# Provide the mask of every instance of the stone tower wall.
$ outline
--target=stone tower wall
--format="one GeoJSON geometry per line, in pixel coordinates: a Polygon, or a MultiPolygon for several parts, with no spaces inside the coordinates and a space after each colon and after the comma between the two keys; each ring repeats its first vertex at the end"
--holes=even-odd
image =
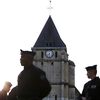
{"type": "MultiPolygon", "coordinates": [[[[72,98],[72,94],[70,93],[74,93],[71,91],[74,91],[73,88],[70,88],[70,84],[74,85],[74,82],[73,77],[74,79],[73,74],[74,75],[73,73],[74,70],[72,66],[69,66],[68,60],[68,56],[66,51],[64,50],[53,50],[54,54],[54,56],[53,57],[49,59],[50,58],[46,58],[45,53],[46,50],[41,49],[43,50],[38,49],[40,50],[36,50],[36,55],[34,59],[34,65],[38,66],[38,67],[46,72],[46,75],[52,86],[52,88],[51,92],[48,96],[48,99],[51,100],[69,100],[69,98],[72,98]],[[57,52],[57,56],[55,59],[55,52],[57,52]],[[72,72],[73,75],[69,75],[71,74],[69,73],[72,72]],[[42,57],[41,55],[42,52],[42,57]]],[[[47,100],[47,98],[43,98],[45,99],[47,100]]]]}

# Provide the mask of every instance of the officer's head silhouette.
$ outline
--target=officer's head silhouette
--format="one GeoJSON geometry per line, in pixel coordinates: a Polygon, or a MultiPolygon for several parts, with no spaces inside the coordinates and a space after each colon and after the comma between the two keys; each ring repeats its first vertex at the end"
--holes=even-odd
{"type": "Polygon", "coordinates": [[[94,66],[90,66],[86,67],[87,74],[88,78],[93,79],[96,77],[97,71],[97,65],[92,65],[94,66]]]}
{"type": "Polygon", "coordinates": [[[31,51],[26,51],[20,50],[21,58],[20,59],[21,65],[27,67],[32,65],[34,57],[36,53],[31,51]]]}

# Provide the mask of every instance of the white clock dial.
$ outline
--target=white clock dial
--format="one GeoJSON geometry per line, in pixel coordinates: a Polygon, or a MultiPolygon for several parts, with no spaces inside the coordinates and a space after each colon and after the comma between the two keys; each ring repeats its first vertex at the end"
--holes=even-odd
{"type": "Polygon", "coordinates": [[[46,57],[51,58],[53,55],[53,51],[49,50],[47,51],[46,52],[46,57]]]}

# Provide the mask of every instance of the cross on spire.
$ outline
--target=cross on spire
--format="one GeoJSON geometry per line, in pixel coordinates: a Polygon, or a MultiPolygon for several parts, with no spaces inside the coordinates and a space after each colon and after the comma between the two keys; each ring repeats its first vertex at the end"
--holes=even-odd
{"type": "Polygon", "coordinates": [[[54,8],[51,6],[51,2],[53,1],[49,0],[49,5],[48,10],[49,8],[49,12],[51,15],[51,10],[54,8]]]}

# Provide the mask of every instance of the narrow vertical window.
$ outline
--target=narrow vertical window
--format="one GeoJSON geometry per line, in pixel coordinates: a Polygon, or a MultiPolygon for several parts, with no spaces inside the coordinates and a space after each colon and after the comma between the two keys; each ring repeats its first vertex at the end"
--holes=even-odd
{"type": "Polygon", "coordinates": [[[53,61],[52,63],[51,61],[51,65],[54,65],[53,61]]]}
{"type": "Polygon", "coordinates": [[[42,67],[43,66],[43,62],[41,62],[42,67]]]}
{"type": "Polygon", "coordinates": [[[57,100],[57,95],[55,95],[55,100],[57,100]]]}
{"type": "Polygon", "coordinates": [[[46,43],[47,48],[48,47],[48,43],[46,43]]]}
{"type": "Polygon", "coordinates": [[[41,58],[43,58],[43,52],[41,52],[41,58]]]}
{"type": "Polygon", "coordinates": [[[50,48],[52,45],[52,43],[49,43],[50,48]]]}
{"type": "Polygon", "coordinates": [[[55,53],[55,58],[57,58],[57,50],[55,53]]]}

